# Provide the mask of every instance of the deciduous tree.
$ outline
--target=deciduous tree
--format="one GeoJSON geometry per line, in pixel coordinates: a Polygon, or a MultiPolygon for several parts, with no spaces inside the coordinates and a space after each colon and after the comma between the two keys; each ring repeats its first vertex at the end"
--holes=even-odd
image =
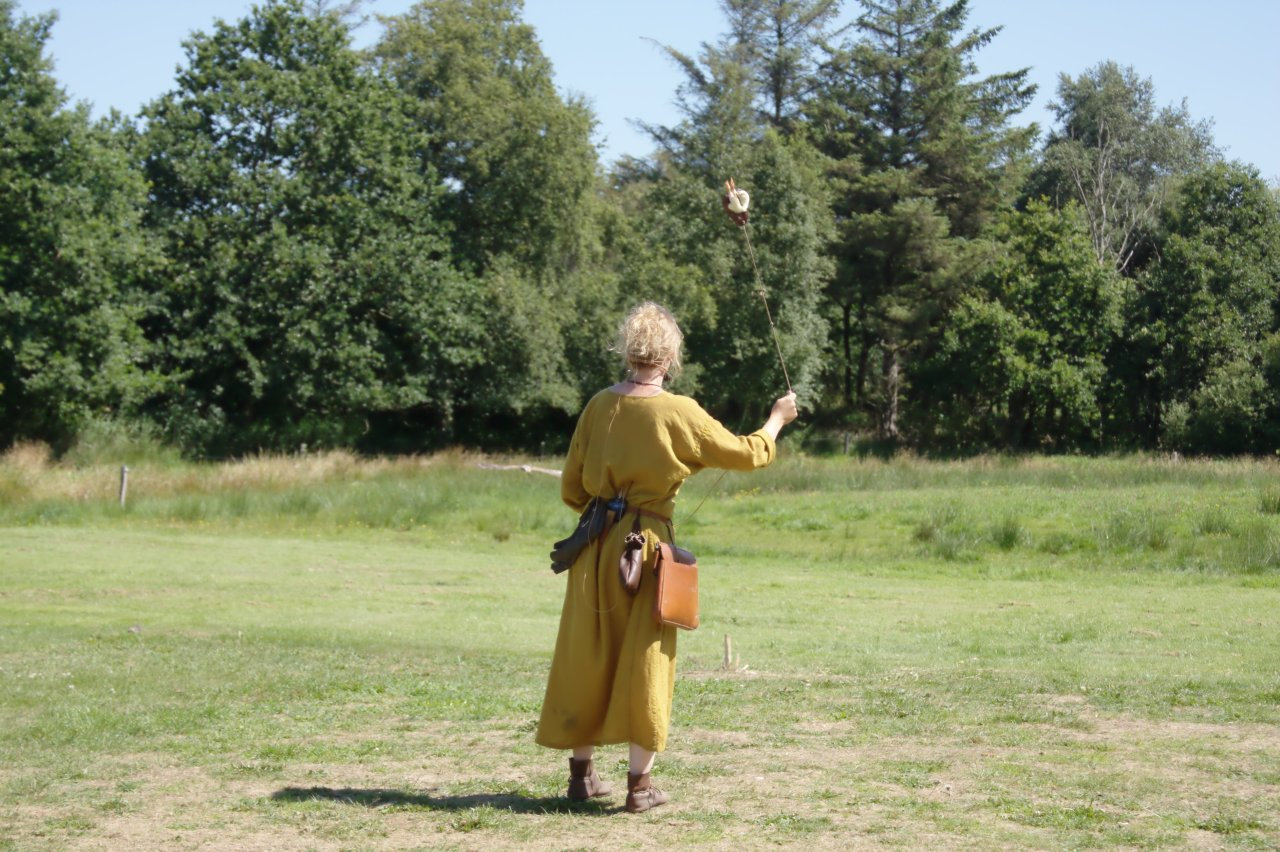
{"type": "Polygon", "coordinates": [[[593,116],[581,99],[562,99],[555,89],[550,63],[542,53],[532,27],[521,20],[521,0],[423,0],[403,15],[383,18],[385,33],[373,51],[378,69],[410,98],[414,119],[425,133],[426,157],[446,184],[442,214],[454,228],[452,237],[458,256],[482,273],[494,259],[510,256],[536,277],[561,272],[575,261],[586,196],[595,188],[596,155],[590,141],[593,116]]]}
{"type": "Polygon", "coordinates": [[[454,261],[477,276],[487,310],[478,318],[493,345],[466,378],[471,396],[463,411],[471,434],[507,429],[518,418],[527,430],[541,415],[578,411],[584,376],[596,374],[596,359],[571,360],[583,351],[581,318],[601,313],[593,274],[607,275],[608,259],[601,256],[596,152],[589,138],[595,119],[580,97],[561,98],[532,27],[521,19],[521,0],[423,0],[402,15],[381,18],[386,30],[372,52],[375,69],[405,94],[423,146],[421,154],[444,182],[439,215],[448,226],[454,261]]]}
{"type": "Polygon", "coordinates": [[[156,254],[139,224],[146,195],[142,177],[132,165],[122,139],[125,129],[114,119],[91,124],[86,105],[70,106],[53,76],[45,47],[56,16],[17,17],[13,1],[0,0],[0,447],[17,438],[41,439],[64,445],[90,416],[131,416],[156,387],[157,379],[144,368],[147,348],[138,323],[147,311],[138,280],[154,265],[156,254]]]}
{"type": "Polygon", "coordinates": [[[1060,75],[1057,100],[1050,105],[1057,121],[1046,142],[1042,166],[1032,185],[1035,194],[1046,194],[1063,204],[1070,199],[1080,204],[1085,213],[1098,262],[1107,264],[1126,274],[1157,219],[1169,185],[1167,179],[1193,171],[1215,157],[1208,122],[1196,122],[1189,114],[1186,102],[1157,109],[1153,81],[1138,76],[1134,69],[1107,60],[1075,77],[1060,75]]]}
{"type": "Polygon", "coordinates": [[[1125,343],[1112,368],[1121,386],[1116,406],[1116,420],[1129,424],[1140,441],[1205,452],[1228,453],[1271,449],[1266,442],[1276,437],[1273,417],[1280,390],[1268,365],[1274,362],[1280,303],[1280,208],[1254,168],[1219,162],[1182,180],[1172,204],[1162,211],[1155,237],[1155,258],[1136,279],[1134,295],[1127,309],[1125,343]]]}
{"type": "Polygon", "coordinates": [[[992,256],[974,291],[965,295],[949,316],[939,344],[921,366],[916,379],[916,407],[912,415],[923,438],[929,444],[968,448],[1070,449],[1095,448],[1101,443],[1105,359],[1119,332],[1123,282],[1114,271],[1095,262],[1082,212],[1073,204],[1059,211],[1036,199],[1023,211],[1007,211],[991,234],[992,256]]]}
{"type": "Polygon", "coordinates": [[[389,420],[410,417],[420,425],[419,444],[448,439],[451,413],[466,392],[465,373],[483,358],[479,297],[450,263],[450,248],[439,214],[443,185],[428,163],[420,161],[420,133],[399,90],[363,67],[343,22],[330,15],[308,15],[300,0],[271,0],[236,23],[221,23],[191,38],[175,90],[146,107],[145,169],[153,188],[149,222],[163,238],[169,265],[157,287],[166,311],[153,330],[184,383],[165,408],[168,425],[185,444],[212,452],[354,443],[389,420]]]}

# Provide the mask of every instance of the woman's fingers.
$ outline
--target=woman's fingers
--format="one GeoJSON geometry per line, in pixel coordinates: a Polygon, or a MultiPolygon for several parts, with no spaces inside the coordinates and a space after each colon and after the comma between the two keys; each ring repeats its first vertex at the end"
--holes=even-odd
{"type": "Polygon", "coordinates": [[[788,423],[794,420],[798,416],[798,412],[796,400],[796,394],[792,391],[781,397],[776,400],[773,409],[774,414],[782,419],[783,423],[788,423]]]}

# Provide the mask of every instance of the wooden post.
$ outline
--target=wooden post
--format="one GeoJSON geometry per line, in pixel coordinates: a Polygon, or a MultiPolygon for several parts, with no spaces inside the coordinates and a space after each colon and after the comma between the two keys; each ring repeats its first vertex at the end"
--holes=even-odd
{"type": "Polygon", "coordinates": [[[124,508],[126,504],[128,483],[128,477],[129,469],[126,465],[121,467],[120,478],[119,501],[121,507],[124,508]]]}
{"type": "Polygon", "coordinates": [[[724,670],[731,670],[733,666],[732,648],[731,639],[729,634],[725,634],[724,639],[724,670]]]}

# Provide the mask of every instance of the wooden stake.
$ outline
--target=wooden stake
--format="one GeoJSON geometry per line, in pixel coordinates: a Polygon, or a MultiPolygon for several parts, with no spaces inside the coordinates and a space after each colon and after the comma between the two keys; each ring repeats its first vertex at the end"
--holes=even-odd
{"type": "Polygon", "coordinates": [[[731,639],[729,634],[725,634],[724,639],[724,669],[731,670],[733,666],[732,645],[731,639]]]}
{"type": "Polygon", "coordinates": [[[129,467],[122,465],[120,475],[119,504],[123,509],[126,505],[129,467]]]}

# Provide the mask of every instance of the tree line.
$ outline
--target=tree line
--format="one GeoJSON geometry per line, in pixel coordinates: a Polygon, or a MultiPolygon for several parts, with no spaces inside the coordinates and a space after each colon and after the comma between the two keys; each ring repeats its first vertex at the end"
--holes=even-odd
{"type": "Polygon", "coordinates": [[[368,50],[352,47],[360,4],[272,0],[191,36],[172,88],[134,115],[94,119],[59,88],[45,49],[54,16],[19,16],[14,0],[0,0],[0,446],[29,438],[67,447],[92,424],[113,423],[158,435],[198,457],[335,445],[388,453],[452,445],[557,449],[586,397],[619,375],[607,347],[623,309],[643,298],[669,304],[686,330],[689,366],[676,389],[694,395],[732,427],[757,419],[783,381],[741,236],[718,208],[726,176],[752,191],[752,240],[812,443],[841,432],[930,451],[1166,449],[1205,453],[1272,452],[1280,438],[1280,200],[1252,166],[1225,160],[1185,104],[1160,105],[1152,81],[1110,60],[1059,80],[1049,129],[1017,121],[1035,93],[1023,69],[980,75],[976,58],[1000,31],[970,27],[966,0],[723,0],[724,34],[692,55],[664,48],[683,73],[674,125],[646,125],[654,152],[602,165],[591,140],[594,117],[584,100],[561,95],[518,0],[424,0],[402,15],[379,18],[380,36],[368,50]]]}

